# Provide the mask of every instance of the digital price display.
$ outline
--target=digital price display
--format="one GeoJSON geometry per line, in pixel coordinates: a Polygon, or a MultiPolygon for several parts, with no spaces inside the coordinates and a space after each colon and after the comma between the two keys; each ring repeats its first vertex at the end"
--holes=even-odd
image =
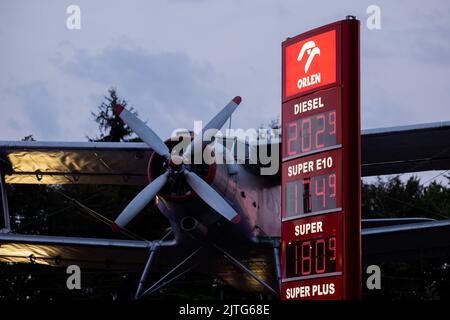
{"type": "Polygon", "coordinates": [[[288,243],[286,250],[286,277],[289,278],[336,272],[337,250],[337,240],[335,236],[325,237],[288,243]]]}
{"type": "Polygon", "coordinates": [[[282,300],[311,299],[358,299],[361,291],[360,172],[359,42],[359,20],[348,19],[325,26],[286,40],[282,45],[283,66],[282,85],[282,181],[281,189],[282,205],[281,260],[282,300]]]}
{"type": "Polygon", "coordinates": [[[287,141],[287,155],[290,156],[300,155],[332,146],[336,145],[336,111],[334,110],[328,112],[288,122],[285,130],[287,141]]]}
{"type": "Polygon", "coordinates": [[[305,216],[321,214],[341,210],[341,192],[342,188],[341,165],[341,150],[333,150],[322,153],[320,157],[313,155],[308,156],[291,160],[282,164],[282,179],[284,183],[282,185],[282,203],[283,207],[282,214],[283,221],[295,218],[301,218],[305,216]]]}
{"type": "Polygon", "coordinates": [[[283,119],[284,123],[283,130],[283,160],[285,160],[318,152],[340,147],[342,138],[341,133],[342,129],[341,120],[341,88],[334,88],[336,89],[325,90],[319,94],[314,94],[298,98],[283,104],[283,111],[285,115],[283,119]]]}
{"type": "Polygon", "coordinates": [[[337,193],[336,184],[336,173],[331,173],[325,175],[308,177],[304,179],[300,179],[286,184],[286,188],[285,192],[286,198],[286,216],[296,216],[300,214],[305,214],[312,213],[328,209],[336,209],[336,197],[337,193]]]}
{"type": "Polygon", "coordinates": [[[284,269],[283,278],[289,281],[313,278],[319,276],[334,276],[342,274],[342,242],[341,231],[338,227],[342,220],[342,214],[337,212],[321,216],[314,216],[303,219],[290,220],[283,223],[282,230],[284,237],[282,245],[282,250],[284,253],[284,269]]]}

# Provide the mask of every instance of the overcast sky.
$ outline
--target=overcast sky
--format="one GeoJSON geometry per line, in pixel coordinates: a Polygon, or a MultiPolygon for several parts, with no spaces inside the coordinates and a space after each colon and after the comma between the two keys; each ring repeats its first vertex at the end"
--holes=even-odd
{"type": "Polygon", "coordinates": [[[184,1],[180,0],[164,1],[0,1],[0,140],[17,140],[31,133],[39,140],[85,141],[85,135],[96,136],[97,129],[90,112],[95,111],[110,87],[116,87],[120,96],[126,99],[162,138],[167,138],[174,128],[192,128],[194,120],[208,120],[235,95],[242,95],[243,101],[233,118],[233,126],[243,128],[255,127],[280,115],[281,43],[285,38],[343,18],[349,14],[356,15],[361,21],[362,128],[370,128],[450,120],[450,1],[442,1],[311,1],[184,1]],[[371,3],[381,7],[381,30],[368,30],[366,26],[366,9],[371,3]],[[67,6],[75,4],[81,8],[81,30],[70,30],[66,28],[67,6]]]}

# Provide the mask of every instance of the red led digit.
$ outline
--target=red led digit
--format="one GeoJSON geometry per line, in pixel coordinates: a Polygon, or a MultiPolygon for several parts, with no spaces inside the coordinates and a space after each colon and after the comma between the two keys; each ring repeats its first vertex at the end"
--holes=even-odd
{"type": "Polygon", "coordinates": [[[335,198],[336,196],[336,174],[330,174],[328,177],[328,183],[330,191],[330,195],[328,196],[335,198]]]}
{"type": "Polygon", "coordinates": [[[298,184],[296,181],[294,185],[295,201],[295,212],[297,215],[298,211],[298,184]]]}
{"type": "Polygon", "coordinates": [[[323,114],[319,114],[321,115],[317,115],[316,118],[320,122],[322,123],[322,128],[316,131],[315,136],[315,145],[317,149],[323,148],[326,145],[322,143],[320,145],[319,142],[319,135],[320,135],[324,133],[326,128],[325,117],[323,114]]]}
{"type": "Polygon", "coordinates": [[[328,120],[329,124],[331,127],[330,131],[330,135],[335,135],[336,133],[336,111],[330,111],[328,115],[328,120]]]}
{"type": "Polygon", "coordinates": [[[309,118],[304,118],[301,125],[301,142],[302,152],[307,152],[311,151],[311,135],[312,137],[311,130],[311,119],[309,118]],[[305,130],[305,128],[307,123],[307,130],[305,130]],[[307,145],[306,147],[305,141],[307,141],[307,145]]]}
{"type": "Polygon", "coordinates": [[[295,273],[297,276],[298,272],[298,244],[297,241],[294,245],[295,249],[295,273]]]}
{"type": "Polygon", "coordinates": [[[326,244],[324,239],[318,239],[317,241],[316,239],[315,250],[315,259],[316,273],[324,273],[326,269],[326,260],[325,254],[326,244]],[[320,251],[319,249],[320,246],[320,251]]]}
{"type": "Polygon", "coordinates": [[[332,256],[330,258],[331,262],[332,261],[336,260],[336,237],[330,237],[328,241],[329,250],[332,252],[332,256]]]}
{"type": "Polygon", "coordinates": [[[318,197],[322,197],[322,207],[324,208],[326,207],[325,190],[325,179],[322,175],[322,177],[315,179],[315,195],[318,197]],[[322,186],[321,190],[318,190],[319,181],[321,182],[322,186]]]}
{"type": "Polygon", "coordinates": [[[310,190],[311,181],[310,178],[305,178],[303,181],[303,187],[304,191],[303,198],[303,205],[304,213],[308,213],[312,211],[311,193],[310,190]]]}
{"type": "Polygon", "coordinates": [[[288,127],[287,134],[288,132],[287,145],[287,150],[289,156],[294,155],[296,154],[295,147],[293,151],[292,148],[292,144],[296,142],[298,138],[297,123],[298,122],[295,121],[288,123],[288,127]],[[290,136],[291,128],[294,128],[294,135],[292,136],[290,136]]]}
{"type": "Polygon", "coordinates": [[[309,241],[305,241],[307,242],[303,242],[301,248],[302,256],[301,267],[302,271],[302,275],[307,275],[311,274],[311,242],[309,241]],[[307,252],[307,254],[304,253],[307,252]],[[304,266],[307,265],[307,267],[304,266]]]}

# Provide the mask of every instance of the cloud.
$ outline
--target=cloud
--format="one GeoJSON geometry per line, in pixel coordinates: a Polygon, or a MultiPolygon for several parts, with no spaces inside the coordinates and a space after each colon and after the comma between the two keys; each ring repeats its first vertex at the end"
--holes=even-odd
{"type": "MultiPolygon", "coordinates": [[[[184,124],[190,128],[194,119],[202,119],[202,115],[214,112],[219,95],[223,95],[219,85],[220,79],[211,66],[206,63],[195,62],[182,52],[165,52],[153,53],[139,47],[118,45],[107,47],[98,54],[89,54],[84,50],[74,49],[71,61],[66,61],[57,55],[51,60],[61,71],[77,77],[85,81],[92,81],[105,88],[114,87],[118,90],[119,95],[130,103],[139,113],[144,120],[149,120],[150,124],[166,134],[170,134],[172,130],[184,124]],[[168,125],[173,127],[168,131],[168,125]]],[[[106,92],[91,93],[92,97],[97,97],[96,104],[106,92]]]]}
{"type": "Polygon", "coordinates": [[[235,95],[242,95],[243,101],[233,118],[233,126],[246,128],[268,122],[280,113],[281,43],[285,38],[342,18],[353,13],[361,20],[361,99],[363,127],[380,127],[450,119],[448,80],[450,72],[450,45],[448,41],[450,4],[443,1],[431,1],[425,6],[418,0],[405,3],[383,0],[375,2],[381,7],[382,30],[371,31],[366,28],[366,8],[373,2],[356,0],[300,2],[296,0],[226,1],[151,1],[132,0],[111,5],[106,1],[78,1],[82,11],[82,30],[68,31],[65,24],[66,8],[71,2],[40,1],[27,3],[20,1],[0,6],[0,32],[1,53],[0,66],[0,98],[11,106],[6,117],[16,123],[0,118],[0,138],[23,135],[33,129],[27,118],[41,107],[26,102],[22,86],[39,83],[48,96],[36,89],[33,94],[52,100],[61,113],[51,120],[57,127],[41,129],[56,134],[60,140],[83,140],[85,135],[96,136],[96,127],[90,114],[101,102],[109,87],[116,86],[118,91],[161,136],[166,137],[177,127],[192,127],[193,120],[208,120],[235,95]],[[10,90],[17,85],[18,91],[10,90]],[[2,90],[7,85],[9,92],[2,90]]]}
{"type": "Polygon", "coordinates": [[[14,113],[6,113],[5,117],[7,127],[12,130],[18,130],[25,122],[27,128],[26,133],[22,131],[24,136],[28,134],[32,134],[36,137],[41,137],[47,139],[51,139],[58,136],[62,130],[58,119],[60,111],[56,102],[52,94],[50,94],[45,84],[41,80],[24,84],[16,84],[12,83],[2,90],[5,95],[14,97],[16,102],[14,105],[14,113]]]}

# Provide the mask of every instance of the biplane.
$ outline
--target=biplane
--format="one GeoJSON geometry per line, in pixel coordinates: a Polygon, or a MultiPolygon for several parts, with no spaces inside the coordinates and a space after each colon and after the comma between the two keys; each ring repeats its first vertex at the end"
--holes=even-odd
{"type": "MultiPolygon", "coordinates": [[[[142,269],[142,274],[135,295],[137,299],[154,293],[189,272],[196,271],[215,275],[231,286],[244,291],[279,293],[281,269],[279,248],[281,223],[281,207],[280,172],[272,176],[261,175],[260,170],[263,164],[249,162],[250,154],[257,153],[264,143],[279,150],[280,138],[264,141],[245,141],[232,136],[206,143],[200,134],[194,137],[191,133],[184,152],[172,152],[176,144],[171,140],[163,141],[149,126],[123,107],[117,106],[116,111],[122,119],[144,142],[80,142],[0,141],[0,180],[3,209],[4,227],[0,235],[0,262],[36,263],[54,266],[78,265],[82,268],[142,269]],[[113,231],[120,232],[126,230],[126,226],[150,201],[154,201],[171,226],[172,239],[125,240],[16,234],[11,232],[6,184],[117,184],[142,186],[142,190],[118,216],[112,225],[113,231]],[[195,154],[208,148],[221,161],[195,164],[188,161],[195,154]],[[159,280],[150,285],[147,280],[152,271],[162,275],[159,280]],[[244,155],[237,153],[238,148],[245,150],[244,155]]],[[[450,122],[436,123],[368,130],[362,132],[362,176],[370,176],[450,169],[450,122]]],[[[422,255],[450,255],[450,220],[434,220],[417,217],[402,219],[369,219],[362,222],[363,255],[365,263],[370,264],[379,261],[414,258],[419,250],[422,255]]],[[[241,102],[240,97],[234,97],[202,130],[221,129],[241,102]]]]}

